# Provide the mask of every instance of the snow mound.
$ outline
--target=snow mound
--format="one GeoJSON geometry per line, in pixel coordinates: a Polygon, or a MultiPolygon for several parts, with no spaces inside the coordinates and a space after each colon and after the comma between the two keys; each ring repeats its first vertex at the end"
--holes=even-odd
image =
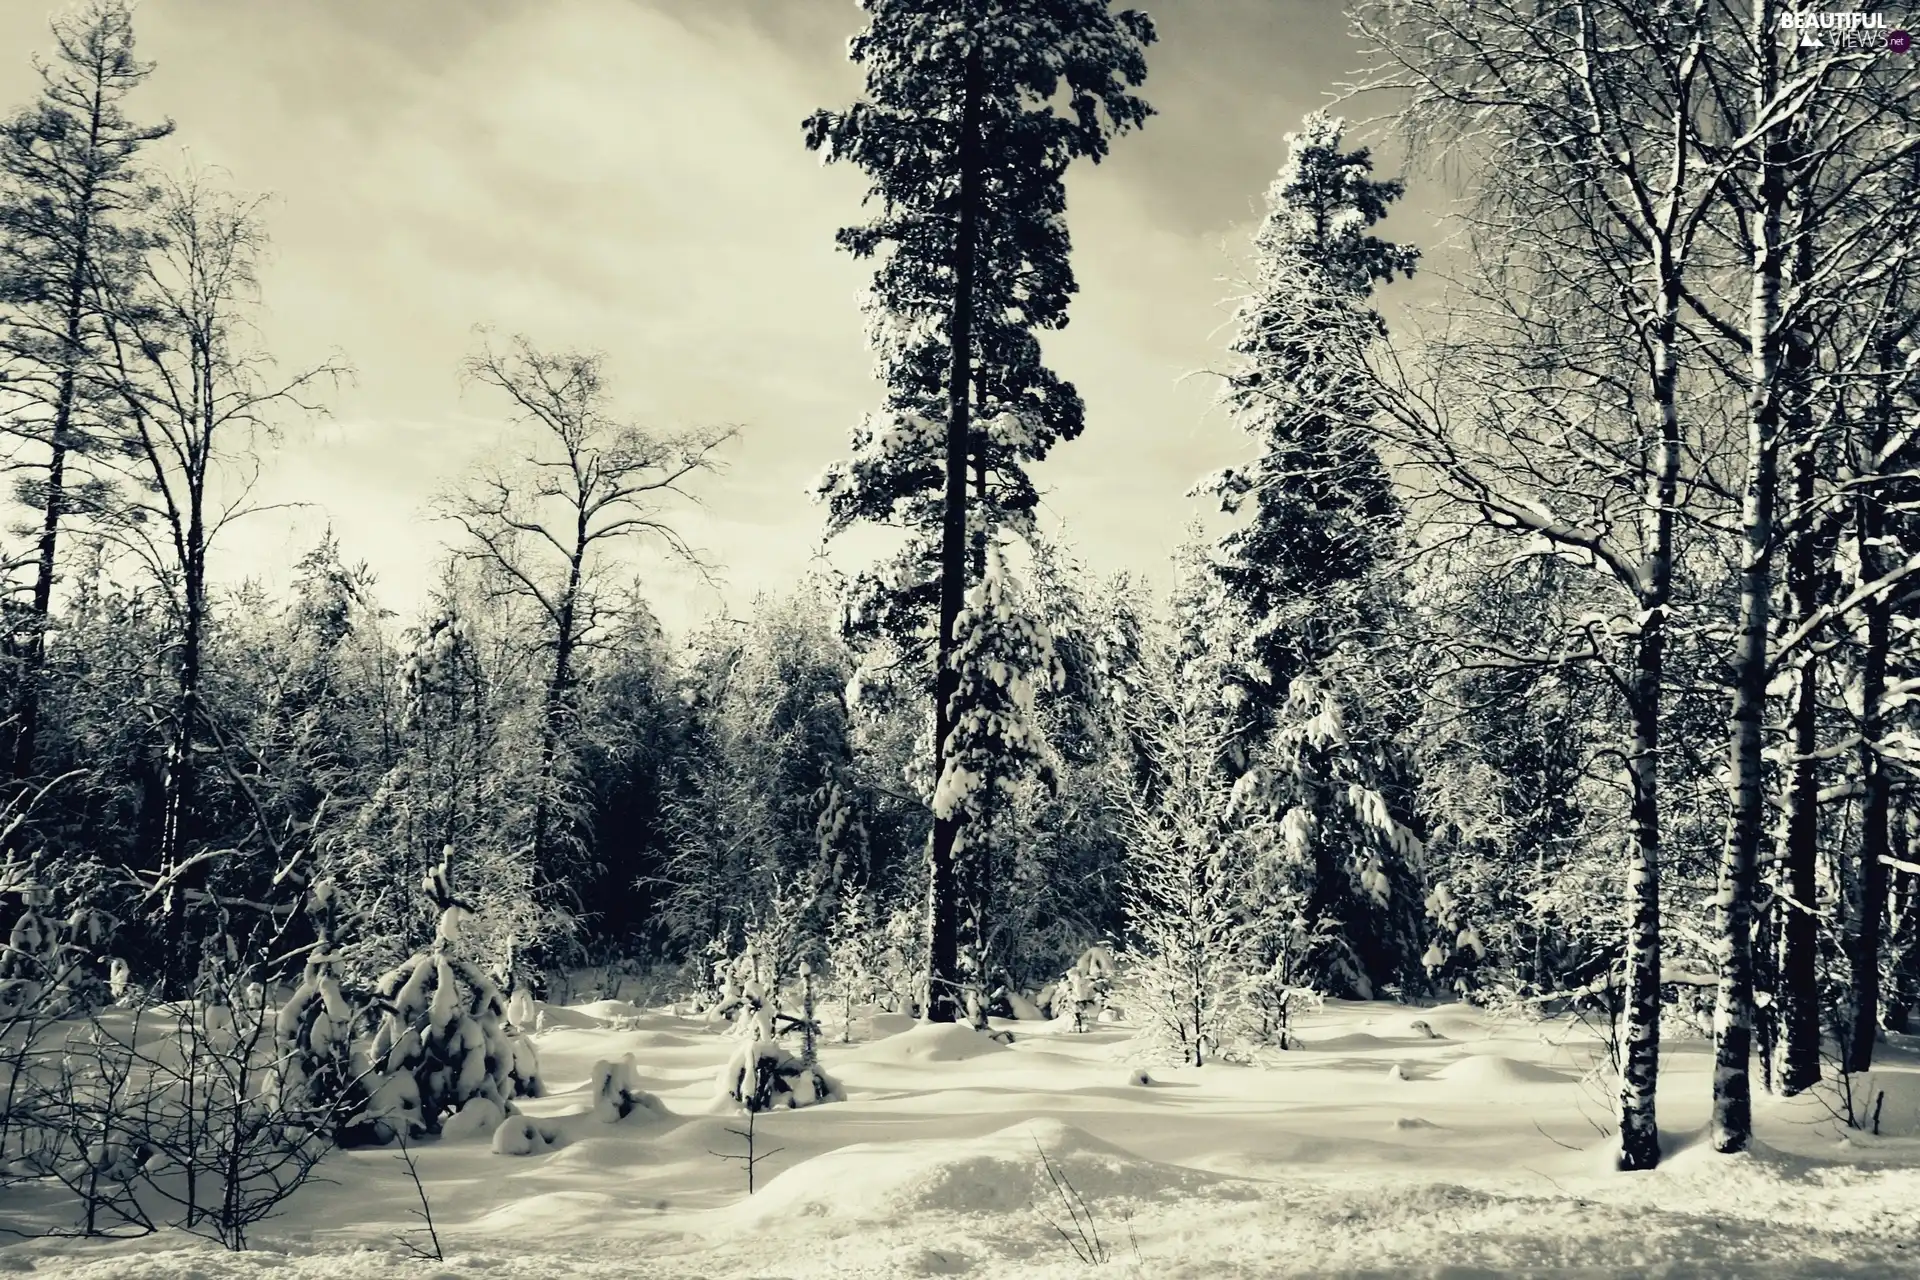
{"type": "Polygon", "coordinates": [[[963,1024],[916,1024],[909,1029],[887,1037],[860,1051],[860,1057],[867,1062],[898,1065],[958,1062],[1007,1051],[1008,1046],[963,1024]]]}
{"type": "Polygon", "coordinates": [[[1564,1084],[1569,1077],[1551,1068],[1494,1054],[1481,1054],[1462,1058],[1436,1071],[1434,1078],[1456,1083],[1484,1086],[1523,1084],[1564,1084]]]}
{"type": "Polygon", "coordinates": [[[645,1010],[627,1001],[614,999],[603,999],[570,1006],[572,1010],[604,1022],[608,1022],[640,1018],[645,1014],[645,1010]]]}
{"type": "Polygon", "coordinates": [[[506,1109],[493,1099],[475,1096],[464,1103],[455,1114],[442,1122],[442,1140],[449,1141],[491,1137],[508,1117],[506,1109]]]}
{"type": "Polygon", "coordinates": [[[872,1036],[876,1039],[893,1036],[922,1025],[917,1018],[907,1013],[882,1011],[874,1013],[867,1019],[872,1036]]]}
{"type": "Polygon", "coordinates": [[[1031,1119],[970,1140],[934,1139],[907,1142],[855,1144],[809,1159],[781,1172],[750,1198],[727,1210],[760,1225],[769,1219],[798,1217],[899,1222],[927,1212],[979,1215],[1021,1213],[1059,1197],[1045,1166],[1049,1163],[1090,1203],[1153,1197],[1172,1189],[1189,1189],[1221,1181],[1221,1176],[1141,1158],[1056,1119],[1031,1119]]]}
{"type": "Polygon", "coordinates": [[[1391,1046],[1392,1042],[1377,1035],[1366,1032],[1351,1032],[1344,1034],[1312,1039],[1297,1040],[1298,1048],[1315,1052],[1368,1052],[1377,1051],[1391,1046]]]}

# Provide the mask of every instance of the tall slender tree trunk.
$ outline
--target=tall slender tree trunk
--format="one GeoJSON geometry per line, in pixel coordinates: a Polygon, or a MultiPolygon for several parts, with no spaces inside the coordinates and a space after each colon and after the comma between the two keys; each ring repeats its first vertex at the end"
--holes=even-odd
{"type": "Polygon", "coordinates": [[[205,879],[205,867],[184,870],[192,838],[197,786],[196,730],[201,712],[202,652],[206,607],[204,585],[204,529],[199,492],[194,493],[186,533],[186,554],[182,558],[183,616],[177,676],[175,718],[167,751],[158,869],[170,881],[163,905],[164,970],[170,995],[185,996],[190,990],[199,966],[186,933],[186,910],[193,885],[205,879]]]}
{"type": "MultiPolygon", "coordinates": [[[[940,608],[937,657],[934,771],[936,790],[944,774],[959,676],[953,665],[956,624],[965,599],[967,559],[967,483],[978,204],[981,196],[980,107],[983,75],[979,48],[970,45],[964,60],[958,162],[960,171],[949,339],[951,356],[945,466],[945,506],[942,519],[940,608]]],[[[957,810],[935,816],[929,851],[927,1019],[949,1023],[960,1017],[962,997],[958,960],[958,919],[954,861],[962,816],[957,810]]]]}
{"type": "Polygon", "coordinates": [[[1660,1158],[1656,1105],[1660,1039],[1661,921],[1660,721],[1668,608],[1671,600],[1674,515],[1681,458],[1675,343],[1679,305],[1678,270],[1671,257],[1671,243],[1658,237],[1655,267],[1662,310],[1652,333],[1654,398],[1659,416],[1659,435],[1641,528],[1646,576],[1641,592],[1642,618],[1628,690],[1631,737],[1628,762],[1631,834],[1627,873],[1627,945],[1620,1034],[1621,1070],[1619,1167],[1625,1171],[1656,1168],[1660,1158]]]}
{"type": "MultiPolygon", "coordinates": [[[[1818,975],[1818,921],[1816,913],[1820,818],[1818,656],[1809,636],[1806,651],[1794,675],[1789,731],[1791,758],[1786,778],[1783,886],[1786,898],[1777,1000],[1782,1040],[1780,1090],[1789,1097],[1814,1086],[1821,1076],[1821,1014],[1818,975]]],[[[1825,577],[1830,569],[1832,544],[1815,512],[1820,451],[1813,432],[1814,339],[1803,316],[1783,333],[1777,397],[1783,436],[1793,447],[1792,541],[1787,545],[1787,597],[1794,625],[1811,620],[1821,606],[1825,577]]],[[[1805,288],[1813,272],[1812,197],[1809,183],[1803,176],[1788,193],[1795,233],[1790,277],[1796,289],[1805,288]]]]}
{"type": "MultiPolygon", "coordinates": [[[[1817,664],[1810,650],[1793,673],[1792,705],[1789,717],[1790,764],[1786,774],[1784,850],[1782,860],[1782,947],[1777,997],[1782,1039],[1779,1088],[1789,1097],[1813,1087],[1821,1077],[1821,1015],[1817,966],[1818,936],[1816,912],[1819,814],[1817,664]]],[[[1787,577],[1792,620],[1797,624],[1811,618],[1819,606],[1818,557],[1811,527],[1815,485],[1815,455],[1809,440],[1795,454],[1793,488],[1798,532],[1788,550],[1787,577]]]]}
{"type": "MultiPolygon", "coordinates": [[[[1714,1067],[1710,1129],[1713,1148],[1726,1154],[1747,1149],[1752,1135],[1750,1064],[1754,1005],[1752,926],[1758,856],[1764,833],[1763,729],[1768,675],[1768,642],[1777,479],[1779,327],[1787,139],[1785,125],[1775,125],[1761,139],[1756,207],[1750,215],[1754,233],[1749,320],[1748,459],[1741,519],[1740,593],[1732,661],[1733,689],[1729,719],[1730,811],[1719,871],[1716,899],[1719,925],[1714,1067]]],[[[1750,39],[1755,61],[1753,104],[1756,121],[1772,111],[1779,78],[1774,0],[1753,0],[1750,39]]]]}
{"type": "MultiPolygon", "coordinates": [[[[1859,864],[1855,878],[1858,898],[1846,941],[1851,979],[1851,1024],[1843,1053],[1844,1069],[1853,1073],[1871,1068],[1879,1023],[1881,951],[1888,903],[1889,859],[1892,853],[1890,780],[1879,750],[1884,728],[1893,607],[1892,590],[1869,599],[1863,610],[1864,647],[1861,657],[1861,707],[1856,764],[1862,789],[1859,864]]],[[[1871,483],[1859,486],[1853,508],[1860,580],[1874,582],[1887,572],[1885,494],[1871,483]]],[[[1877,478],[1894,407],[1886,384],[1899,368],[1900,355],[1890,338],[1881,344],[1878,361],[1882,384],[1861,439],[1859,473],[1862,478],[1877,478]]]]}

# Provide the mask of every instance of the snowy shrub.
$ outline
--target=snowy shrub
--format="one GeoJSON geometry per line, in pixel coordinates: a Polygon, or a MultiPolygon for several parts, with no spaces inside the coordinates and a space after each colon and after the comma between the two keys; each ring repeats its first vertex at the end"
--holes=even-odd
{"type": "Polygon", "coordinates": [[[595,1083],[592,1116],[603,1123],[615,1123],[625,1118],[638,1108],[664,1115],[666,1109],[657,1097],[639,1087],[633,1057],[630,1053],[618,1062],[598,1061],[594,1064],[590,1077],[595,1083]]]}
{"type": "Polygon", "coordinates": [[[871,898],[865,889],[854,885],[843,891],[837,912],[829,925],[827,944],[833,994],[841,1001],[844,1016],[841,1041],[850,1040],[856,1008],[874,1000],[882,984],[881,974],[885,959],[884,941],[874,917],[871,898]]]}
{"type": "Polygon", "coordinates": [[[451,892],[450,847],[422,885],[441,913],[433,943],[379,979],[376,989],[383,1008],[373,1047],[373,1065],[379,1080],[367,1116],[392,1131],[399,1115],[410,1133],[439,1133],[443,1116],[475,1097],[486,1097],[504,1108],[514,1096],[538,1095],[540,1087],[537,1060],[530,1044],[509,1031],[502,995],[493,980],[459,951],[460,927],[469,911],[451,892]]]}
{"type": "Polygon", "coordinates": [[[721,1070],[718,1081],[720,1092],[748,1111],[757,1113],[779,1108],[795,1108],[845,1099],[841,1086],[816,1065],[810,1065],[772,1039],[743,1040],[721,1070]]]}

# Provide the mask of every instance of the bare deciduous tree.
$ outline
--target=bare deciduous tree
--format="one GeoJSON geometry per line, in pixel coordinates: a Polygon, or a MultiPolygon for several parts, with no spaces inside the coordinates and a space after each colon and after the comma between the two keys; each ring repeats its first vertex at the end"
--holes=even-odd
{"type": "Polygon", "coordinates": [[[532,437],[522,460],[513,467],[482,466],[461,491],[444,497],[439,510],[466,534],[466,555],[488,567],[500,590],[531,607],[546,660],[541,693],[537,787],[528,840],[539,890],[548,897],[565,889],[561,850],[579,848],[579,827],[564,815],[565,756],[574,726],[574,693],[582,652],[602,642],[610,604],[608,581],[618,563],[611,554],[618,544],[649,540],[674,558],[707,572],[701,554],[670,518],[670,503],[699,501],[688,486],[695,476],[720,470],[718,450],[736,434],[731,428],[657,433],[613,417],[603,380],[603,357],[588,352],[540,352],[526,337],[515,337],[503,353],[488,346],[466,364],[468,376],[503,393],[532,437]]]}

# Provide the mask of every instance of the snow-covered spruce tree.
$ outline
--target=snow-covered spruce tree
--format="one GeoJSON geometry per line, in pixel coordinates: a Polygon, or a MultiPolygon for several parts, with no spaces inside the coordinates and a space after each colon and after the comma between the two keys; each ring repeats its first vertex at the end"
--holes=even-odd
{"type": "MultiPolygon", "coordinates": [[[[870,26],[850,43],[850,57],[865,70],[865,99],[844,112],[817,111],[805,124],[807,145],[864,170],[879,212],[870,223],[841,231],[840,243],[859,257],[879,256],[872,299],[873,339],[888,395],[881,412],[855,432],[853,459],[830,469],[821,486],[835,533],[863,520],[907,528],[903,552],[855,588],[852,617],[872,635],[887,637],[933,688],[934,785],[942,787],[960,672],[951,660],[968,583],[985,573],[986,550],[997,528],[1026,531],[1038,496],[1024,468],[1081,430],[1079,396],[1041,363],[1037,331],[1062,326],[1074,287],[1065,219],[1064,172],[1075,159],[1103,157],[1114,135],[1143,123],[1150,110],[1133,91],[1146,77],[1145,47],[1155,36],[1145,15],[1098,0],[968,0],[933,8],[911,0],[862,0],[870,26]]],[[[935,817],[929,852],[929,1017],[949,1022],[961,1014],[953,853],[963,813],[952,807],[935,817]]]]}
{"type": "Polygon", "coordinates": [[[1204,480],[1198,491],[1216,497],[1224,511],[1248,517],[1220,540],[1211,570],[1250,622],[1241,677],[1246,712],[1255,725],[1269,724],[1287,700],[1294,678],[1311,672],[1353,634],[1378,619],[1378,575],[1394,548],[1402,513],[1371,435],[1374,398],[1363,357],[1384,326],[1367,304],[1374,284],[1413,270],[1418,252],[1369,234],[1404,188],[1399,181],[1374,180],[1368,149],[1341,150],[1343,121],[1314,111],[1288,139],[1292,154],[1267,194],[1268,213],[1254,237],[1256,278],[1238,310],[1223,401],[1235,422],[1261,451],[1251,465],[1226,469],[1204,480]]]}
{"type": "Polygon", "coordinates": [[[381,1012],[372,1047],[372,1066],[377,1082],[366,1116],[388,1133],[437,1134],[448,1115],[477,1100],[505,1115],[514,1097],[539,1094],[538,1062],[531,1045],[508,1026],[504,998],[493,980],[460,950],[461,929],[471,909],[454,895],[451,883],[453,850],[449,847],[421,885],[440,915],[433,942],[378,980],[375,991],[381,1012]]]}
{"type": "Polygon", "coordinates": [[[1013,997],[1034,991],[1062,972],[1093,940],[1117,936],[1123,923],[1121,890],[1127,838],[1121,816],[1113,807],[1113,769],[1131,769],[1132,747],[1124,712],[1137,684],[1142,621],[1149,610],[1143,597],[1127,578],[1102,579],[1086,572],[1063,550],[1045,541],[1034,546],[1022,582],[1025,606],[1052,637],[1056,679],[1036,688],[1034,721],[1052,753],[1050,780],[1033,779],[1013,789],[996,824],[990,890],[984,897],[991,922],[986,962],[990,985],[1004,985],[1007,994],[992,1001],[994,1014],[1013,1015],[1013,997]]]}
{"type": "Polygon", "coordinates": [[[783,1017],[778,1008],[778,988],[751,977],[744,978],[717,1012],[732,1012],[737,1045],[717,1077],[719,1093],[753,1113],[780,1107],[792,1108],[845,1099],[840,1086],[820,1068],[813,1055],[816,1027],[813,1021],[811,968],[803,961],[799,966],[803,994],[800,1018],[783,1017]],[[782,1021],[803,1031],[804,1051],[797,1056],[786,1049],[777,1038],[782,1021]]]}
{"type": "Polygon", "coordinates": [[[1372,653],[1396,592],[1390,562],[1402,515],[1371,434],[1375,399],[1364,356],[1385,329],[1367,303],[1374,285],[1412,271],[1418,253],[1369,234],[1403,186],[1374,179],[1368,150],[1342,150],[1342,121],[1315,111],[1289,139],[1291,156],[1268,192],[1268,214],[1254,237],[1257,274],[1239,310],[1223,401],[1261,451],[1253,463],[1210,476],[1200,488],[1246,520],[1223,537],[1207,565],[1236,624],[1223,664],[1224,694],[1238,722],[1228,767],[1258,769],[1309,887],[1305,918],[1320,954],[1309,962],[1332,989],[1364,996],[1386,982],[1416,980],[1417,880],[1406,866],[1406,771],[1381,708],[1360,704],[1372,653]],[[1411,893],[1413,911],[1394,909],[1411,893]]]}
{"type": "Polygon", "coordinates": [[[342,899],[334,883],[322,877],[309,885],[305,906],[314,934],[299,984],[279,1009],[275,1026],[283,1088],[281,1095],[290,1106],[317,1117],[342,1145],[353,1145],[373,1137],[373,1127],[363,1120],[369,1098],[365,1077],[356,1061],[355,1042],[366,1013],[348,994],[337,967],[339,959],[335,941],[342,927],[342,899]]]}

